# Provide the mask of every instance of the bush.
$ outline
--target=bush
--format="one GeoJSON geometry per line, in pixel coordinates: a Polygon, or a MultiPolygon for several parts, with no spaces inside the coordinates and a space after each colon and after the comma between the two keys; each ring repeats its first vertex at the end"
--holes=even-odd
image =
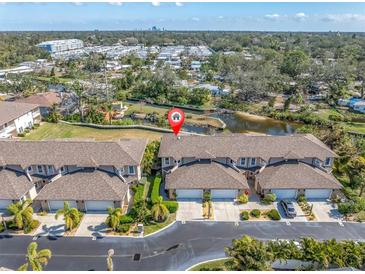
{"type": "Polygon", "coordinates": [[[160,193],[160,191],[161,177],[158,175],[154,178],[153,185],[151,193],[151,200],[153,204],[157,203],[159,199],[160,193]]]}
{"type": "Polygon", "coordinates": [[[25,134],[29,133],[30,131],[29,127],[28,129],[27,127],[24,131],[25,134]]]}
{"type": "Polygon", "coordinates": [[[33,124],[34,129],[35,128],[37,128],[41,125],[38,123],[37,123],[33,124]]]}
{"type": "Polygon", "coordinates": [[[132,223],[134,222],[134,218],[132,216],[128,215],[123,215],[120,219],[120,223],[121,225],[125,224],[132,223]]]}
{"type": "Polygon", "coordinates": [[[21,137],[25,137],[26,134],[24,133],[18,133],[18,135],[16,136],[21,137]]]}
{"type": "Polygon", "coordinates": [[[18,229],[18,228],[15,223],[11,220],[7,221],[6,222],[6,227],[9,229],[15,230],[18,229]]]}
{"type": "Polygon", "coordinates": [[[297,198],[297,202],[302,203],[306,202],[307,200],[304,194],[300,194],[297,198]]]}
{"type": "Polygon", "coordinates": [[[133,193],[134,191],[134,204],[138,204],[140,202],[144,200],[144,185],[140,184],[136,186],[133,186],[132,189],[133,193]]]}
{"type": "Polygon", "coordinates": [[[203,200],[206,202],[211,200],[211,193],[207,191],[208,192],[204,192],[203,196],[203,200]]]}
{"type": "Polygon", "coordinates": [[[119,225],[117,229],[118,232],[127,233],[130,229],[130,225],[128,224],[121,224],[123,225],[119,225]]]}
{"type": "Polygon", "coordinates": [[[269,211],[267,215],[271,220],[280,220],[281,218],[281,217],[279,213],[276,209],[273,209],[269,211]]]}
{"type": "Polygon", "coordinates": [[[356,219],[356,221],[361,222],[365,221],[365,211],[361,211],[357,214],[356,219]]]}
{"type": "Polygon", "coordinates": [[[163,204],[166,206],[170,213],[175,213],[178,209],[178,203],[175,201],[163,201],[163,204]]]}
{"type": "Polygon", "coordinates": [[[243,220],[249,220],[249,212],[247,211],[242,211],[240,214],[240,219],[243,220]]]}
{"type": "Polygon", "coordinates": [[[37,220],[32,220],[29,225],[28,225],[24,228],[24,232],[25,234],[29,233],[35,229],[40,225],[40,222],[37,220]]]}
{"type": "Polygon", "coordinates": [[[248,195],[244,194],[242,196],[241,194],[238,198],[239,203],[241,204],[245,204],[247,203],[249,199],[248,195]]]}
{"type": "Polygon", "coordinates": [[[3,223],[0,223],[0,233],[1,233],[5,231],[5,227],[4,227],[3,223]]]}
{"type": "Polygon", "coordinates": [[[250,213],[250,215],[256,218],[259,218],[261,215],[261,211],[258,209],[253,209],[250,213]]]}
{"type": "Polygon", "coordinates": [[[267,193],[269,194],[265,194],[264,198],[262,199],[262,203],[265,204],[267,204],[268,205],[273,203],[273,201],[274,203],[276,199],[276,195],[273,193],[267,193]]]}

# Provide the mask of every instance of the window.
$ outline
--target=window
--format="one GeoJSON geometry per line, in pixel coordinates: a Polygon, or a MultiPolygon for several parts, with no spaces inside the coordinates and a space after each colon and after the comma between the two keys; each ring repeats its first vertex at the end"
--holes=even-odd
{"type": "Polygon", "coordinates": [[[245,166],[246,164],[246,158],[240,158],[240,164],[241,166],[245,166]]]}
{"type": "Polygon", "coordinates": [[[327,157],[329,158],[326,158],[325,162],[325,166],[330,166],[331,164],[331,158],[327,157]]]}
{"type": "Polygon", "coordinates": [[[251,158],[251,166],[255,166],[256,164],[256,158],[251,158]]]}
{"type": "Polygon", "coordinates": [[[164,161],[165,161],[165,165],[170,165],[170,159],[169,158],[165,158],[164,161]]]}
{"type": "Polygon", "coordinates": [[[38,171],[38,173],[43,173],[43,169],[42,166],[38,165],[37,167],[38,171]]]}
{"type": "Polygon", "coordinates": [[[62,172],[66,171],[65,170],[64,167],[61,167],[60,170],[62,172]]]}
{"type": "Polygon", "coordinates": [[[19,127],[19,132],[22,133],[23,131],[23,127],[19,127]]]}
{"type": "Polygon", "coordinates": [[[32,171],[32,166],[30,166],[26,169],[29,171],[32,171]]]}
{"type": "Polygon", "coordinates": [[[314,159],[313,161],[314,165],[319,166],[320,164],[320,163],[319,159],[314,159]]]}
{"type": "Polygon", "coordinates": [[[134,166],[129,166],[129,174],[135,174],[135,171],[134,166]]]}

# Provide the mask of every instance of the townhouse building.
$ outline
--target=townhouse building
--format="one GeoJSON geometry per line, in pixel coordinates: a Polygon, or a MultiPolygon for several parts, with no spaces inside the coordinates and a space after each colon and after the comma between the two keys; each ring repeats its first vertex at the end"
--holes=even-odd
{"type": "Polygon", "coordinates": [[[271,136],[238,134],[209,136],[181,136],[177,138],[170,134],[162,137],[159,153],[161,160],[165,183],[165,187],[168,191],[170,197],[187,198],[201,198],[204,192],[209,191],[213,198],[233,199],[243,193],[251,193],[255,192],[262,196],[268,193],[275,193],[278,199],[289,198],[296,198],[300,193],[311,199],[328,199],[343,187],[331,173],[334,160],[337,155],[323,143],[312,135],[308,134],[284,136],[271,136]]]}
{"type": "Polygon", "coordinates": [[[12,202],[29,198],[33,199],[35,207],[48,211],[55,211],[62,207],[66,200],[71,206],[83,211],[103,211],[110,207],[127,207],[131,196],[130,185],[138,182],[141,178],[141,163],[144,151],[147,143],[147,139],[121,139],[116,141],[103,142],[70,140],[32,141],[24,141],[6,140],[0,141],[0,209],[4,209],[12,202]]]}

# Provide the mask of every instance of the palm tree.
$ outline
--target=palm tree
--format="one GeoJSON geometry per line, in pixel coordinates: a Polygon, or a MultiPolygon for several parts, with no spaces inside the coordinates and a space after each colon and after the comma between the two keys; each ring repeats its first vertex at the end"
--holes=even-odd
{"type": "Polygon", "coordinates": [[[121,208],[116,208],[114,209],[109,207],[108,210],[108,216],[105,223],[111,228],[115,231],[116,231],[117,227],[118,227],[120,222],[120,218],[122,217],[122,213],[121,208]]]}
{"type": "Polygon", "coordinates": [[[71,86],[71,88],[74,92],[77,98],[77,105],[79,112],[80,117],[80,121],[83,122],[84,120],[84,109],[83,111],[85,95],[86,90],[85,85],[78,81],[75,81],[71,86]]]}
{"type": "Polygon", "coordinates": [[[107,270],[109,271],[113,271],[113,262],[112,257],[114,254],[114,249],[110,249],[108,250],[107,261],[107,270]]]}
{"type": "Polygon", "coordinates": [[[26,261],[27,261],[25,264],[21,265],[18,269],[18,271],[27,271],[30,265],[32,271],[42,271],[43,269],[43,265],[47,265],[48,261],[51,257],[52,256],[52,252],[48,249],[44,249],[37,251],[38,245],[36,242],[31,242],[33,243],[30,243],[27,249],[26,261]]]}
{"type": "Polygon", "coordinates": [[[8,210],[10,214],[14,216],[13,221],[16,225],[18,229],[22,229],[32,222],[33,218],[33,209],[31,206],[32,202],[29,198],[28,200],[16,202],[8,206],[7,210],[8,210]]]}
{"type": "Polygon", "coordinates": [[[165,205],[163,204],[163,200],[162,196],[158,196],[158,201],[152,206],[151,210],[152,216],[155,221],[160,222],[164,221],[167,217],[169,213],[169,211],[165,205]]]}
{"type": "Polygon", "coordinates": [[[77,208],[71,208],[68,202],[64,202],[64,207],[56,212],[55,219],[59,219],[57,218],[61,215],[65,216],[64,217],[66,230],[71,230],[77,226],[79,224],[80,220],[80,213],[77,208]]]}

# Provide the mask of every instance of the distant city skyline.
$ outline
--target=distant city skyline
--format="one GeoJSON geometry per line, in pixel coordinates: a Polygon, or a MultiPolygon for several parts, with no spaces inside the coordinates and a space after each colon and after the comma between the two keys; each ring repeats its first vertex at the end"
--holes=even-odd
{"type": "Polygon", "coordinates": [[[0,31],[57,31],[118,30],[147,30],[155,26],[160,29],[173,30],[250,31],[298,31],[321,32],[334,31],[365,32],[365,3],[206,3],[179,2],[165,3],[154,2],[150,3],[0,3],[0,31]]]}

